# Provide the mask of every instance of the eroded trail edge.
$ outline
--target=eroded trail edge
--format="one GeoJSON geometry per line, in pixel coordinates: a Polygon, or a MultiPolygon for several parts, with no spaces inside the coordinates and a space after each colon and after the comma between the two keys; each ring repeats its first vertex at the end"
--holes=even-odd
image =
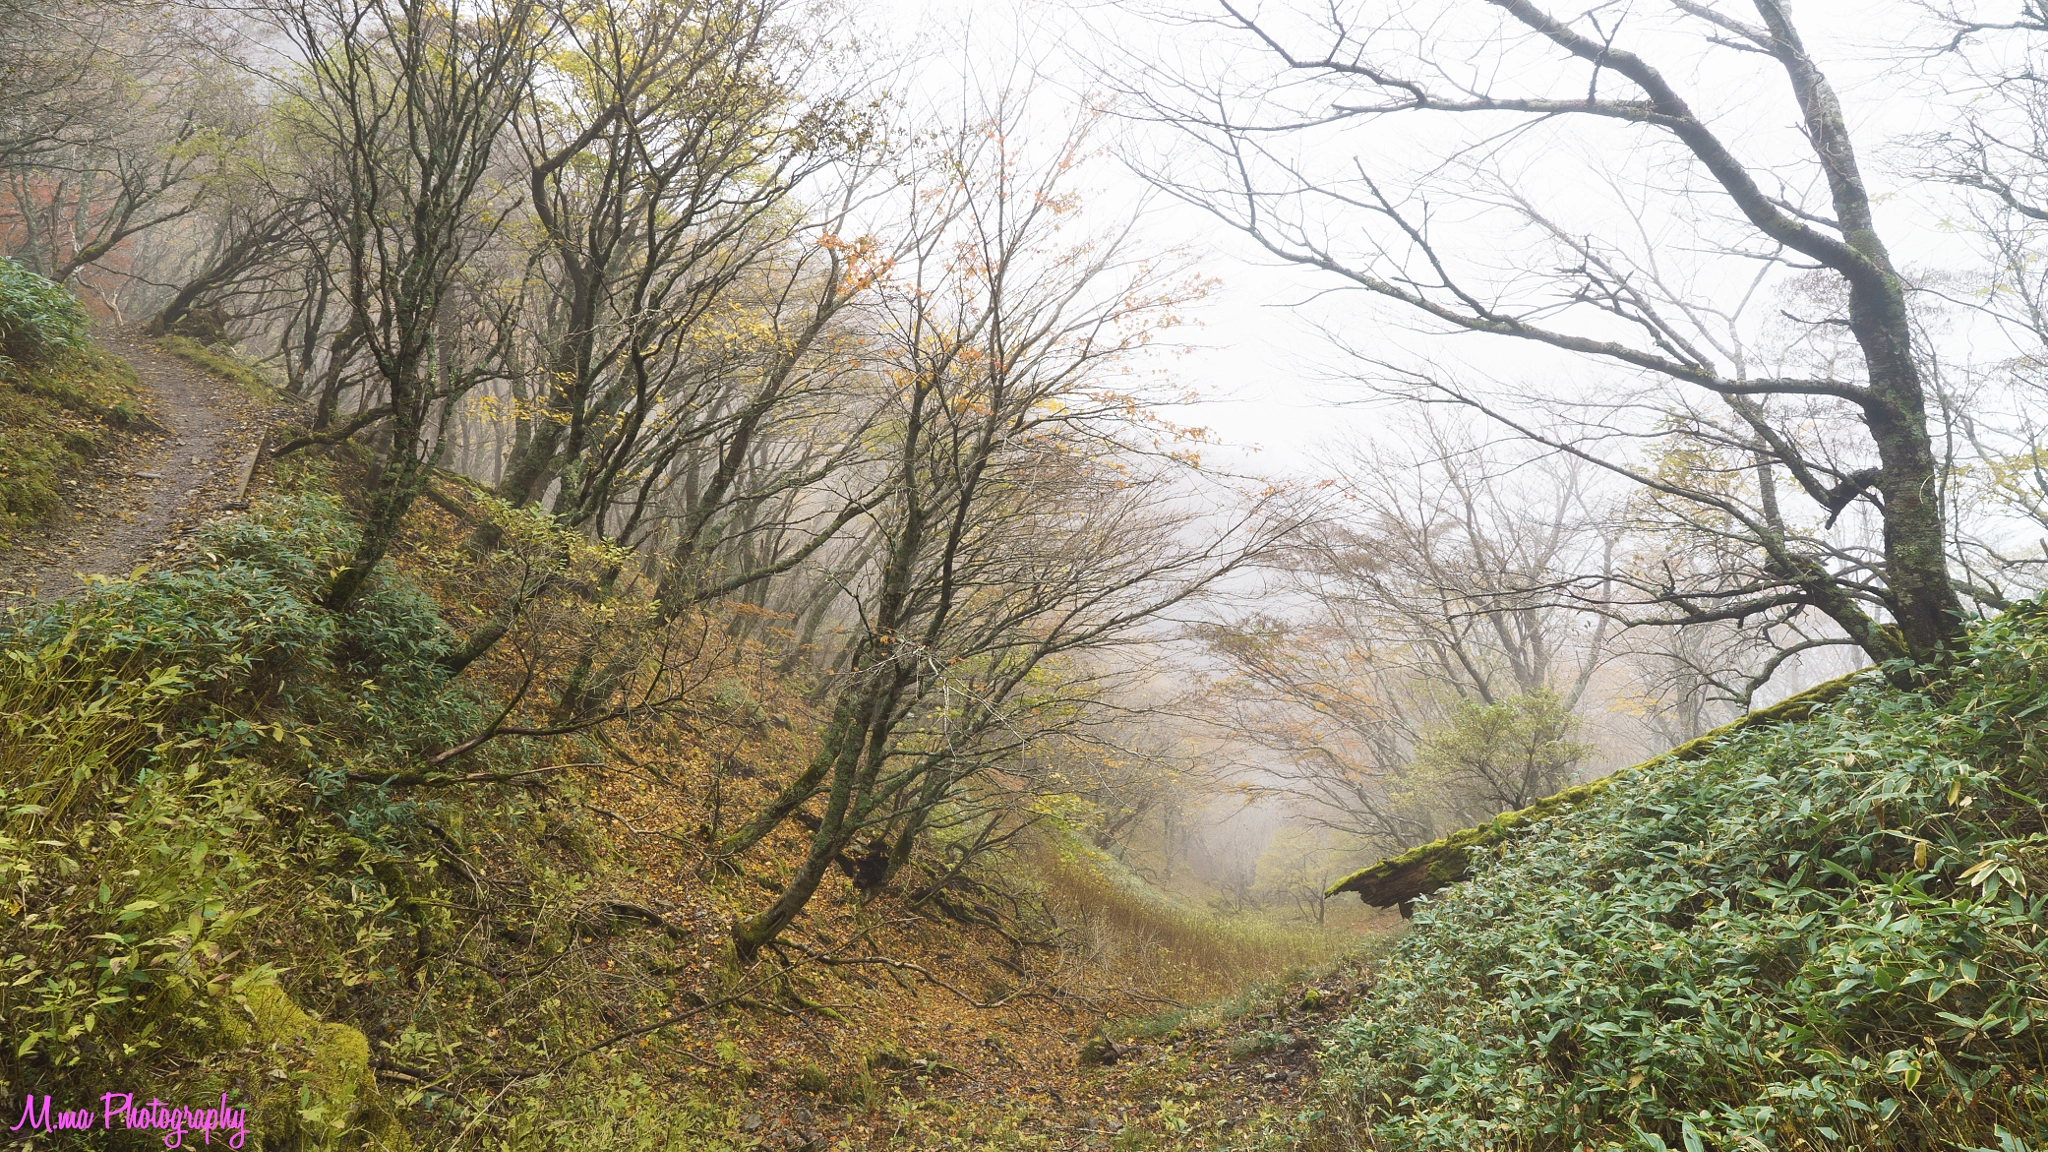
{"type": "Polygon", "coordinates": [[[128,363],[137,375],[147,416],[164,431],[134,435],[66,481],[66,511],[50,523],[21,534],[14,548],[0,553],[0,604],[65,597],[81,589],[81,575],[122,575],[172,554],[179,539],[196,525],[224,510],[235,496],[251,456],[271,423],[274,409],[225,380],[182,361],[135,332],[115,330],[96,333],[98,346],[128,363]]]}

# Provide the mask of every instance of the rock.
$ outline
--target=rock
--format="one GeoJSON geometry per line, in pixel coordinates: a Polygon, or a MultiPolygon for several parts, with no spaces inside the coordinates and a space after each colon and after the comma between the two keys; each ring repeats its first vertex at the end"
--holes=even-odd
{"type": "Polygon", "coordinates": [[[304,1011],[276,983],[257,983],[220,1009],[221,1031],[234,1046],[259,1045],[305,1071],[304,1079],[254,1103],[251,1109],[262,1147],[303,1149],[307,1152],[412,1152],[412,1144],[376,1087],[370,1064],[368,1040],[359,1029],[320,1021],[304,1011]]]}
{"type": "Polygon", "coordinates": [[[1110,1037],[1098,1033],[1082,1045],[1079,1054],[1079,1064],[1084,1067],[1111,1066],[1135,1053],[1135,1046],[1119,1045],[1110,1037]]]}
{"type": "Polygon", "coordinates": [[[892,1046],[885,1045],[874,1050],[866,1057],[866,1065],[871,1071],[901,1071],[911,1067],[913,1058],[906,1052],[892,1046]]]}

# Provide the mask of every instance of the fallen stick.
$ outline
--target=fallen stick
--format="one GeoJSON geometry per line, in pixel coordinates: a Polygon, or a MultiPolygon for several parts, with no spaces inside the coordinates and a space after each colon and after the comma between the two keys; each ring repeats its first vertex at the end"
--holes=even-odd
{"type": "Polygon", "coordinates": [[[239,503],[244,501],[268,434],[249,451],[243,462],[238,483],[230,503],[239,503]]]}

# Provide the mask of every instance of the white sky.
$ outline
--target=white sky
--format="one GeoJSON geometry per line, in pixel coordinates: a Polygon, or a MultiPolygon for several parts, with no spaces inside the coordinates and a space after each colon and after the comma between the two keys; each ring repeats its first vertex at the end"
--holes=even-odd
{"type": "MultiPolygon", "coordinates": [[[[1352,294],[1316,299],[1332,282],[1320,274],[1277,265],[1205,212],[1158,198],[1146,230],[1161,242],[1192,242],[1202,271],[1221,283],[1214,295],[1191,313],[1197,324],[1178,334],[1198,351],[1173,362],[1175,374],[1209,399],[1176,420],[1215,428],[1229,449],[1208,454],[1219,462],[1273,476],[1316,475],[1318,448],[1385,429],[1383,412],[1339,405],[1364,391],[1341,381],[1345,363],[1316,328],[1318,319],[1429,360],[1462,364],[1496,378],[1552,377],[1576,383],[1588,370],[1586,362],[1503,339],[1425,335],[1410,315],[1352,294]]],[[[1898,172],[1894,140],[1939,126],[1916,73],[1899,62],[1899,45],[1924,27],[1910,5],[1899,0],[1800,0],[1795,11],[1808,47],[1841,94],[1854,124],[1860,157],[1879,198],[1886,238],[1902,267],[1962,266],[1943,206],[1898,172]]],[[[1125,47],[1146,52],[1160,31],[1121,5],[1077,0],[892,0],[863,12],[899,34],[921,29],[927,48],[916,84],[957,85],[959,64],[943,59],[963,26],[972,28],[973,56],[993,62],[1033,57],[1061,84],[1077,85],[1125,47]]],[[[1760,143],[1768,132],[1792,130],[1796,113],[1781,73],[1757,86],[1696,45],[1653,42],[1654,60],[1700,110],[1754,125],[1754,134],[1732,133],[1738,146],[1760,143]]],[[[1097,172],[1112,200],[1143,195],[1143,181],[1127,171],[1097,172]]],[[[1175,49],[1204,49],[1201,29],[1173,32],[1175,49]]],[[[1633,8],[1649,13],[1669,10],[1658,0],[1606,5],[1609,15],[1633,8]]],[[[1471,11],[1473,3],[1441,0],[1432,4],[1398,3],[1410,9],[1471,11]]],[[[1744,0],[1721,0],[1724,10],[1755,19],[1744,0]]],[[[1563,0],[1555,9],[1569,15],[1591,6],[1589,0],[1563,0]]],[[[1260,5],[1269,16],[1287,10],[1290,0],[1260,5]]],[[[1176,0],[1185,9],[1208,13],[1203,0],[1176,0]]]]}

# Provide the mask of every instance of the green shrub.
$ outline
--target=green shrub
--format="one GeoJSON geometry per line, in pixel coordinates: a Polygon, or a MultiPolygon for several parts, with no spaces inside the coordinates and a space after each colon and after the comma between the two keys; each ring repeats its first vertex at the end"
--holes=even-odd
{"type": "Polygon", "coordinates": [[[90,1093],[106,1078],[264,1095],[275,1069],[234,1030],[237,994],[275,978],[269,960],[313,992],[389,975],[391,940],[408,938],[430,914],[399,866],[414,859],[418,819],[435,804],[349,783],[349,773],[412,764],[419,749],[474,732],[480,718],[471,693],[451,687],[435,661],[449,639],[430,601],[404,576],[380,572],[346,617],[318,607],[325,576],[355,545],[355,527],[335,501],[309,491],[259,501],[249,515],[205,530],[189,566],[94,581],[74,598],[0,616],[0,910],[0,1082],[90,1093]]]}
{"type": "Polygon", "coordinates": [[[202,563],[242,562],[267,570],[300,598],[318,599],[328,570],[344,560],[355,544],[355,527],[337,501],[323,494],[299,490],[277,498],[259,500],[245,514],[208,526],[203,542],[202,563]]]}
{"type": "Polygon", "coordinates": [[[132,657],[144,664],[180,668],[185,679],[196,687],[232,686],[232,690],[273,683],[296,665],[302,672],[323,663],[335,626],[264,569],[238,562],[217,567],[151,573],[146,578],[97,580],[83,596],[49,607],[43,614],[24,622],[9,643],[34,644],[61,634],[72,635],[79,659],[113,661],[132,657]]]}
{"type": "MultiPolygon", "coordinates": [[[[374,958],[405,924],[408,889],[378,845],[352,830],[365,821],[346,803],[331,821],[305,820],[309,790],[292,769],[316,743],[260,716],[270,696],[325,700],[319,689],[341,672],[325,654],[340,628],[260,560],[262,548],[241,559],[211,555],[209,565],[96,583],[86,594],[0,629],[0,907],[0,1081],[88,1099],[116,1080],[203,1099],[219,1091],[247,1103],[269,1146],[298,1147],[293,1133],[351,1119],[372,1122],[363,1073],[364,1036],[307,1017],[276,984],[280,971],[314,959],[348,965],[343,947],[374,958]],[[292,919],[323,906],[349,926],[342,948],[292,919]],[[330,880],[346,898],[321,904],[317,885],[330,880]],[[397,881],[400,897],[384,891],[379,872],[397,881]]],[[[279,709],[296,728],[304,718],[279,709]]]]}
{"type": "Polygon", "coordinates": [[[0,257],[0,354],[15,364],[34,365],[48,363],[60,355],[83,347],[86,314],[71,291],[33,272],[14,260],[0,257]]]}
{"type": "Polygon", "coordinates": [[[2048,611],[2031,604],[1978,629],[1954,671],[1921,694],[1895,691],[1873,676],[1808,721],[1743,733],[1703,760],[1634,772],[1585,806],[1476,861],[1473,880],[1420,906],[1413,930],[1392,955],[1370,1000],[1334,1030],[1325,1070],[1373,1148],[2024,1148],[2048,1138],[2048,806],[2048,611]]]}
{"type": "Polygon", "coordinates": [[[8,911],[0,925],[0,1075],[11,1081],[61,1079],[66,1068],[90,1064],[100,1074],[132,1067],[158,1051],[218,1025],[214,1005],[251,973],[227,966],[242,919],[251,912],[256,871],[243,846],[257,826],[258,788],[205,742],[168,734],[165,722],[193,688],[176,669],[152,669],[135,658],[113,659],[78,630],[35,647],[9,644],[0,655],[0,893],[8,911]]]}
{"type": "Polygon", "coordinates": [[[256,730],[242,714],[254,707],[276,707],[328,743],[312,761],[329,773],[374,769],[376,761],[410,765],[409,755],[422,748],[448,745],[476,728],[480,714],[468,691],[450,691],[438,660],[454,642],[435,605],[412,581],[386,571],[374,575],[346,616],[331,615],[317,604],[327,576],[355,547],[355,526],[341,507],[327,496],[301,492],[258,502],[249,514],[209,528],[199,536],[195,561],[186,567],[92,582],[86,593],[0,625],[0,647],[36,649],[63,640],[75,661],[176,669],[183,682],[203,692],[187,701],[195,708],[232,704],[239,717],[201,716],[194,720],[209,739],[227,739],[230,750],[256,730]]]}
{"type": "MultiPolygon", "coordinates": [[[[684,1095],[636,1079],[637,1058],[598,1054],[472,1100],[432,1080],[384,1097],[328,1076],[349,1052],[464,1077],[501,1064],[538,1069],[613,1032],[619,992],[554,962],[589,943],[591,827],[550,793],[518,788],[384,788],[370,783],[479,732],[489,720],[478,684],[451,679],[438,662],[453,641],[432,600],[403,572],[380,570],[344,616],[319,606],[326,582],[357,544],[356,524],[309,476],[285,475],[283,492],[201,532],[184,566],[94,582],[72,600],[0,612],[0,1085],[87,1100],[121,1083],[170,1097],[248,1101],[264,1147],[312,1147],[297,1136],[329,1123],[397,1117],[438,1142],[505,1150],[752,1147],[733,1132],[745,1103],[721,1083],[684,1095]],[[530,974],[510,992],[490,971],[500,957],[530,974]],[[491,880],[469,870],[488,845],[491,880]]],[[[537,750],[510,739],[481,747],[460,770],[527,767],[537,750]]],[[[612,963],[671,953],[664,936],[603,942],[612,963]]],[[[738,1047],[720,1070],[737,1089],[751,1071],[738,1047]]],[[[656,984],[633,1004],[651,1013],[668,1007],[656,984]]]]}

